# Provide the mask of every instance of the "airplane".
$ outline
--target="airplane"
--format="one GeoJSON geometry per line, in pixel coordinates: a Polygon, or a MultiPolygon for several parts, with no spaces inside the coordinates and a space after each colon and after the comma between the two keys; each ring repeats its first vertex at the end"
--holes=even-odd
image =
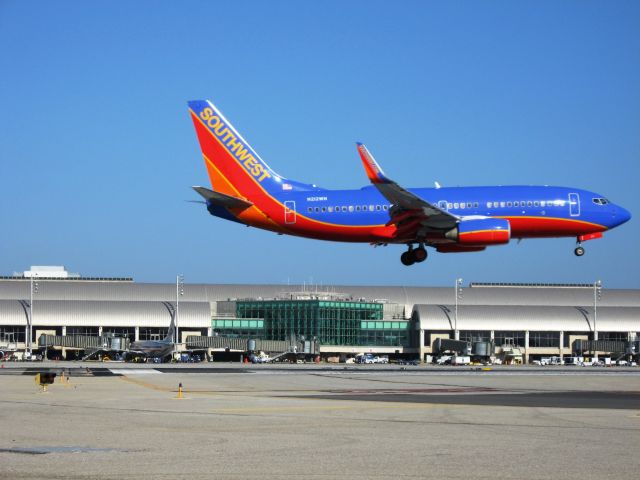
{"type": "Polygon", "coordinates": [[[575,188],[547,186],[507,186],[441,187],[437,182],[434,188],[404,188],[386,176],[364,144],[356,143],[357,150],[371,185],[355,190],[331,190],[285,178],[272,170],[237,131],[214,104],[206,99],[187,102],[213,189],[200,186],[191,187],[202,196],[211,215],[246,225],[284,234],[315,239],[346,242],[365,242],[376,246],[392,244],[406,245],[407,249],[401,256],[401,263],[408,266],[427,260],[427,246],[443,253],[484,251],[488,246],[505,244],[514,239],[557,237],[576,237],[575,256],[584,256],[583,242],[603,237],[603,233],[628,221],[631,217],[630,212],[597,193],[575,188]]]}
{"type": "Polygon", "coordinates": [[[174,317],[172,314],[170,325],[167,334],[163,340],[146,340],[136,341],[131,343],[128,351],[125,352],[125,361],[137,357],[163,359],[172,353],[175,347],[175,328],[174,317]]]}

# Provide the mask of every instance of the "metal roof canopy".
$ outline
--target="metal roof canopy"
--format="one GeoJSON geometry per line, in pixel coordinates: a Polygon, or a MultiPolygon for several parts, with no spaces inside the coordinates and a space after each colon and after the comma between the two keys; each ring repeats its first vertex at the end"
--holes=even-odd
{"type": "MultiPolygon", "coordinates": [[[[153,301],[140,302],[132,301],[73,301],[67,300],[61,301],[39,300],[34,303],[34,326],[44,325],[49,326],[143,326],[167,328],[171,321],[171,311],[163,302],[153,301]]],[[[188,327],[207,328],[211,326],[211,311],[209,302],[184,302],[180,301],[178,320],[179,327],[188,327]]],[[[0,325],[27,325],[28,306],[16,300],[0,300],[0,325]]]]}
{"type": "MultiPolygon", "coordinates": [[[[457,330],[529,331],[593,331],[593,307],[541,306],[508,306],[486,305],[462,306],[458,304],[457,330]]],[[[640,307],[602,307],[598,304],[596,327],[599,332],[640,332],[640,307]]],[[[429,331],[454,330],[455,322],[455,305],[427,305],[421,304],[414,307],[412,318],[419,322],[419,329],[429,331]]]]}
{"type": "MultiPolygon", "coordinates": [[[[82,280],[67,281],[38,279],[39,287],[36,300],[174,301],[175,297],[175,284],[141,283],[126,281],[105,281],[82,280]]],[[[477,286],[462,288],[461,305],[529,305],[588,306],[593,304],[593,289],[582,286],[573,287],[561,286],[477,286]]],[[[346,292],[355,300],[363,299],[402,304],[411,307],[416,304],[447,304],[456,302],[453,283],[450,287],[359,286],[334,285],[320,288],[310,287],[304,290],[310,293],[337,292],[346,292]]],[[[284,292],[299,291],[299,286],[265,284],[245,285],[223,284],[185,284],[182,300],[196,302],[214,302],[223,300],[257,298],[267,299],[276,298],[284,292]]],[[[597,306],[640,307],[640,290],[603,289],[597,306]]],[[[0,280],[0,299],[20,300],[29,299],[29,279],[0,280]]]]}

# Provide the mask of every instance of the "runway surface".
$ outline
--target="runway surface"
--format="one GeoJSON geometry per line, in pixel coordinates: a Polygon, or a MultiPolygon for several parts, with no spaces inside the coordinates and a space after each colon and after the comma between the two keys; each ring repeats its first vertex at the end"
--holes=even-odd
{"type": "Polygon", "coordinates": [[[428,369],[424,367],[366,369],[296,365],[279,368],[232,365],[194,368],[117,365],[63,368],[59,365],[19,366],[0,368],[0,417],[4,435],[0,437],[0,478],[285,478],[459,478],[620,478],[637,474],[640,464],[640,369],[495,369],[428,369]],[[45,393],[34,381],[35,372],[47,370],[58,374],[45,393]],[[178,385],[183,385],[183,399],[178,398],[178,385]]]}

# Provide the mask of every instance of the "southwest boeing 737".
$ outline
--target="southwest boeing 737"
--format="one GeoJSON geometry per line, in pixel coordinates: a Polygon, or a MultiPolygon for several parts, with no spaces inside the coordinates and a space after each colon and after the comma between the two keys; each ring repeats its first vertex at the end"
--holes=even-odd
{"type": "Polygon", "coordinates": [[[357,149],[371,184],[358,190],[330,190],[284,178],[270,168],[209,100],[188,101],[192,118],[213,189],[193,187],[203,198],[211,215],[279,233],[315,239],[348,242],[364,242],[376,245],[401,244],[409,247],[400,257],[404,266],[422,262],[427,258],[426,245],[444,253],[481,251],[489,246],[505,244],[512,239],[555,237],[576,237],[575,256],[584,255],[582,242],[602,237],[603,232],[627,222],[631,216],[629,212],[597,193],[575,188],[544,186],[500,186],[439,188],[404,188],[388,178],[363,144],[357,143],[357,149]]]}

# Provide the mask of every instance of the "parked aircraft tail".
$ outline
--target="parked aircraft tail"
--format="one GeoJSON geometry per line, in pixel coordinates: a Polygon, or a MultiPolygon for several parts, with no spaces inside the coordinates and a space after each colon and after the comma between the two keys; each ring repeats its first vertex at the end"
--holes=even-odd
{"type": "MultiPolygon", "coordinates": [[[[175,335],[175,318],[176,314],[173,306],[170,307],[172,308],[168,308],[171,318],[170,324],[169,327],[167,334],[163,340],[165,342],[174,343],[176,342],[175,335]]],[[[165,302],[165,306],[169,305],[165,302]]]]}

